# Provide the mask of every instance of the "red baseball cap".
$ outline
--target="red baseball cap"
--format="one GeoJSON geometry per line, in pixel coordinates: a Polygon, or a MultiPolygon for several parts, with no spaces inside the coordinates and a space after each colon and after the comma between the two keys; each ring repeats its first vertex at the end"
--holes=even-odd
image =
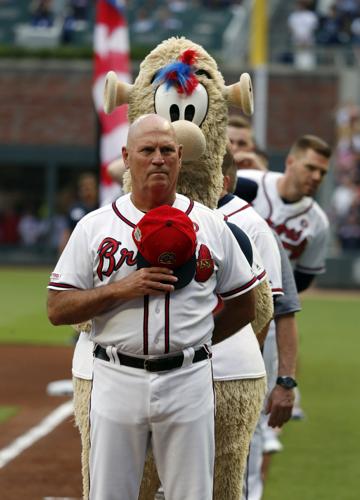
{"type": "Polygon", "coordinates": [[[193,279],[196,269],[196,257],[195,253],[197,241],[193,223],[189,217],[182,211],[168,205],[163,205],[147,212],[134,229],[132,235],[138,249],[137,260],[137,268],[150,267],[165,267],[173,270],[178,280],[174,285],[175,289],[179,289],[184,287],[193,279]]]}

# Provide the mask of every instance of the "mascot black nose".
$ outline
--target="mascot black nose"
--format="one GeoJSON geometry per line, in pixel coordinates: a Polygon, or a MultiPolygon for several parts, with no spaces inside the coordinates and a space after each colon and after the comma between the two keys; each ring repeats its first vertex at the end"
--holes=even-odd
{"type": "Polygon", "coordinates": [[[170,108],[170,114],[171,122],[173,122],[179,120],[180,116],[180,111],[178,105],[174,104],[172,104],[170,108]]]}

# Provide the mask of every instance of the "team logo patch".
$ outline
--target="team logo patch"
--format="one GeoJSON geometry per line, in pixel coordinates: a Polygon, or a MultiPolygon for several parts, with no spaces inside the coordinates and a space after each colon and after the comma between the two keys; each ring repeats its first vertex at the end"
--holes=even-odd
{"type": "Polygon", "coordinates": [[[307,220],[308,219],[302,219],[300,222],[301,227],[306,228],[310,225],[309,224],[307,220]]]}
{"type": "Polygon", "coordinates": [[[212,258],[210,251],[206,245],[202,244],[200,246],[196,267],[195,280],[198,282],[205,282],[210,278],[213,273],[214,269],[214,261],[212,258]]]}
{"type": "Polygon", "coordinates": [[[138,241],[140,241],[142,236],[142,235],[141,231],[139,227],[135,227],[137,228],[134,231],[134,238],[138,241]]]}
{"type": "Polygon", "coordinates": [[[169,266],[175,266],[176,262],[176,256],[174,252],[163,252],[158,258],[158,263],[161,264],[169,266]]]}
{"type": "Polygon", "coordinates": [[[51,273],[50,280],[53,281],[59,280],[61,275],[57,273],[53,273],[55,272],[51,273]]]}

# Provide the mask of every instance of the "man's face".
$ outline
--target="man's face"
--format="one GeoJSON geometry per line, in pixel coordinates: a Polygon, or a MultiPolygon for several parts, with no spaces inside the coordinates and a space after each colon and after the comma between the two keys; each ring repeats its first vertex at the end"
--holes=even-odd
{"type": "Polygon", "coordinates": [[[169,127],[158,125],[153,126],[149,120],[148,122],[140,124],[127,147],[123,149],[123,156],[126,167],[130,169],[132,184],[132,192],[139,194],[143,194],[159,192],[159,195],[169,194],[170,195],[175,194],[176,190],[176,185],[181,163],[181,147],[177,144],[172,131],[169,127]]]}
{"type": "Polygon", "coordinates": [[[230,144],[231,151],[233,155],[238,151],[253,151],[255,146],[252,136],[251,131],[246,128],[240,128],[231,126],[227,126],[227,133],[230,144]]]}
{"type": "Polygon", "coordinates": [[[305,151],[297,153],[296,155],[289,155],[286,162],[287,170],[294,187],[301,196],[307,196],[314,197],[328,170],[329,166],[330,160],[310,148],[305,151]]]}

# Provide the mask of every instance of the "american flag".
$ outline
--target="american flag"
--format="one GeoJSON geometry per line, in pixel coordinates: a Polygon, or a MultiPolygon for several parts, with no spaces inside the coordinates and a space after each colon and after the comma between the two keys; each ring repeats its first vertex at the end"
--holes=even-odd
{"type": "Polygon", "coordinates": [[[96,19],[94,37],[94,72],[93,95],[95,105],[99,120],[100,130],[100,205],[113,201],[119,195],[121,191],[118,185],[112,181],[107,172],[107,166],[115,159],[121,157],[121,148],[126,142],[128,128],[127,113],[127,106],[122,106],[110,115],[106,115],[103,110],[103,95],[106,73],[111,70],[116,72],[120,80],[130,83],[129,44],[127,22],[124,14],[125,0],[97,0],[96,5],[96,19]]]}

